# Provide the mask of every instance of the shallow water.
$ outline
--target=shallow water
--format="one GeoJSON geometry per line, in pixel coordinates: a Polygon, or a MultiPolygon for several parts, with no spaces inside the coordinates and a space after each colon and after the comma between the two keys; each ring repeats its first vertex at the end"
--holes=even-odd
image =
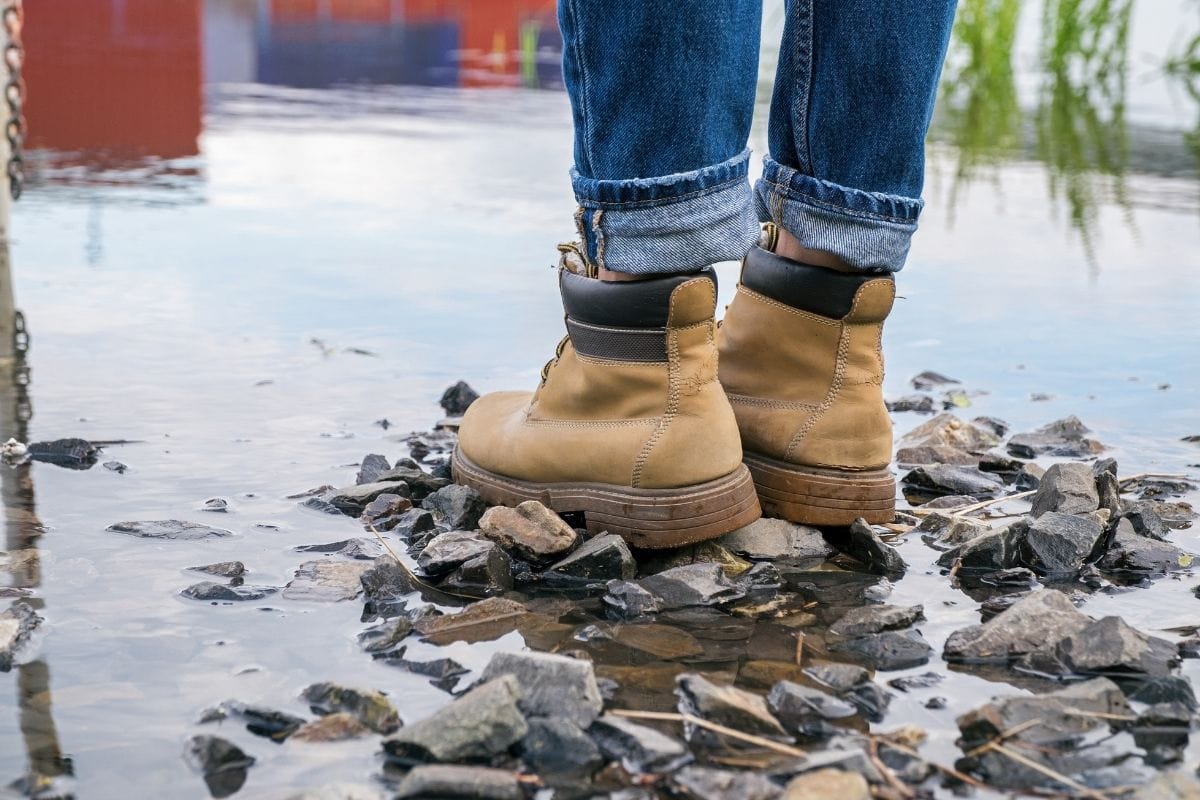
{"type": "MultiPolygon", "coordinates": [[[[8,551],[34,549],[35,566],[0,567],[0,586],[27,587],[48,623],[24,665],[0,677],[0,788],[34,768],[46,775],[73,772],[80,797],[208,796],[179,755],[202,710],[230,697],[306,714],[297,692],[318,679],[385,689],[408,722],[423,717],[449,699],[424,678],[370,660],[356,644],[361,606],[284,600],[215,607],[176,594],[200,578],[185,567],[231,558],[247,562],[249,583],[281,586],[306,556],[290,548],[359,535],[357,523],[304,510],[285,496],[320,484],[351,484],[363,453],[406,454],[397,434],[433,425],[442,388],[463,377],[481,391],[531,384],[561,333],[552,245],[571,236],[569,109],[555,82],[552,29],[503,58],[446,49],[458,26],[488,45],[519,40],[514,19],[433,19],[402,25],[359,19],[359,58],[344,58],[328,28],[266,24],[268,3],[208,2],[175,19],[132,2],[125,25],[71,22],[75,63],[102,87],[118,82],[119,124],[95,125],[89,84],[38,66],[34,32],[92,12],[66,0],[28,10],[30,123],[38,150],[26,195],[15,208],[8,269],[29,336],[28,421],[21,421],[22,391],[3,383],[0,438],[136,440],[104,451],[130,469],[71,471],[42,463],[2,469],[8,551]],[[105,532],[113,521],[186,518],[230,529],[237,536],[210,542],[153,542],[105,532]],[[390,63],[386,43],[403,40],[421,59],[390,63]],[[224,516],[198,510],[218,495],[232,504],[224,516]],[[140,65],[145,82],[128,83],[130,64],[140,65]]],[[[991,141],[944,109],[931,143],[927,207],[888,333],[889,395],[906,394],[908,377],[929,368],[957,377],[976,395],[962,415],[997,415],[1021,431],[1076,413],[1130,473],[1200,473],[1200,446],[1180,440],[1200,432],[1200,164],[1186,137],[1200,114],[1185,86],[1162,75],[1162,40],[1200,27],[1192,6],[1163,14],[1137,3],[1126,49],[1127,99],[1116,125],[1102,103],[1079,118],[1108,120],[1102,137],[1125,132],[1126,157],[1064,166],[1069,139],[1038,144],[1039,16],[1023,8],[1015,58],[1016,138],[991,141]]],[[[230,723],[219,730],[258,758],[242,795],[378,775],[378,741],[276,746],[230,723]]],[[[931,731],[925,755],[946,764],[956,757],[954,717],[996,694],[1018,690],[957,670],[941,686],[899,695],[880,730],[911,722],[931,731]],[[951,700],[943,711],[922,706],[935,693],[951,700]]],[[[950,631],[977,620],[976,605],[931,567],[937,555],[915,539],[900,547],[911,567],[889,602],[926,604],[922,631],[937,651],[950,631]]],[[[1148,632],[1195,621],[1194,575],[1093,599],[1083,609],[1094,615],[1117,613],[1148,632]]],[[[478,671],[496,648],[523,646],[515,632],[490,645],[410,645],[410,659],[447,655],[478,671]]],[[[1200,536],[1190,528],[1172,539],[1200,553],[1200,536]]],[[[722,296],[732,295],[737,265],[725,265],[722,296]]],[[[897,434],[924,419],[901,414],[897,434]]]]}

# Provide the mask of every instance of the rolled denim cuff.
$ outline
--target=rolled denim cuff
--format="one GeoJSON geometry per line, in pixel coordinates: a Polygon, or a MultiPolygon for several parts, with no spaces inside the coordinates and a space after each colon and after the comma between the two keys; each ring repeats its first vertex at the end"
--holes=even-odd
{"type": "Polygon", "coordinates": [[[796,237],[804,247],[834,253],[849,265],[866,272],[897,272],[904,266],[923,203],[922,199],[862,191],[818,179],[782,165],[768,157],[764,159],[764,174],[755,187],[756,208],[761,221],[773,222],[796,237]]]}
{"type": "Polygon", "coordinates": [[[695,171],[658,177],[623,180],[598,180],[584,177],[572,169],[572,185],[580,209],[576,221],[591,262],[609,270],[632,274],[688,272],[722,261],[741,259],[759,237],[759,226],[753,210],[752,194],[748,182],[749,149],[732,159],[695,171]]]}

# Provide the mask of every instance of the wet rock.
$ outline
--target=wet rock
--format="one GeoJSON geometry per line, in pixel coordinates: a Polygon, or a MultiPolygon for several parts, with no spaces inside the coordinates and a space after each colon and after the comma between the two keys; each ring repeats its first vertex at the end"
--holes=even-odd
{"type": "Polygon", "coordinates": [[[1164,703],[1178,704],[1194,711],[1200,708],[1188,678],[1178,675],[1157,677],[1153,676],[1136,676],[1136,680],[1126,682],[1125,690],[1127,699],[1131,702],[1143,703],[1149,705],[1164,703]]]}
{"type": "Polygon", "coordinates": [[[1003,480],[991,473],[984,472],[975,467],[934,464],[915,468],[902,478],[906,496],[910,493],[919,496],[961,495],[979,499],[993,498],[1004,488],[1003,480]]]}
{"type": "Polygon", "coordinates": [[[889,412],[896,413],[912,412],[919,413],[933,413],[936,409],[934,400],[931,396],[923,394],[910,394],[886,402],[885,404],[889,412]]]}
{"type": "Polygon", "coordinates": [[[292,549],[297,552],[306,552],[336,555],[358,560],[372,560],[378,558],[384,551],[381,545],[375,540],[354,538],[328,543],[298,546],[292,549]]]}
{"type": "Polygon", "coordinates": [[[823,561],[837,553],[836,549],[826,541],[820,531],[812,527],[791,523],[785,520],[764,517],[747,526],[724,536],[717,541],[732,552],[749,559],[758,560],[800,562],[823,561]]]}
{"type": "Polygon", "coordinates": [[[941,683],[945,676],[936,672],[928,672],[920,675],[903,676],[888,681],[888,685],[900,691],[907,692],[914,689],[930,688],[941,683]]]}
{"type": "Polygon", "coordinates": [[[396,788],[395,800],[435,798],[462,798],[466,800],[524,800],[525,794],[517,774],[509,770],[487,767],[433,764],[415,767],[406,774],[396,788]]]}
{"type": "Polygon", "coordinates": [[[607,591],[602,600],[611,614],[624,619],[635,619],[659,612],[662,608],[662,600],[639,584],[623,580],[608,581],[607,591]]]}
{"type": "Polygon", "coordinates": [[[1009,457],[996,453],[987,453],[978,459],[978,466],[982,471],[997,474],[1007,482],[1013,481],[1025,466],[1027,462],[1009,457]]]}
{"type": "Polygon", "coordinates": [[[225,562],[220,562],[199,566],[195,566],[187,568],[189,570],[226,578],[237,578],[242,576],[246,573],[245,565],[239,561],[229,561],[225,562]]]}
{"type": "Polygon", "coordinates": [[[824,664],[806,668],[804,674],[819,684],[828,688],[843,699],[857,707],[866,718],[875,722],[881,721],[892,699],[892,694],[870,680],[869,672],[860,666],[847,664],[824,664]]]}
{"type": "Polygon", "coordinates": [[[71,469],[85,470],[90,468],[98,461],[99,450],[88,441],[77,438],[67,438],[44,442],[32,442],[27,445],[26,454],[29,459],[71,469]]]}
{"type": "Polygon", "coordinates": [[[402,729],[384,742],[384,749],[391,757],[403,760],[453,762],[471,759],[485,759],[504,752],[528,734],[528,725],[517,705],[524,691],[513,675],[505,675],[476,687],[425,719],[402,729]]]}
{"type": "Polygon", "coordinates": [[[157,521],[131,521],[116,523],[107,527],[108,531],[136,536],[142,538],[173,540],[199,540],[232,536],[230,531],[192,522],[177,520],[159,520],[157,521]]]}
{"type": "Polygon", "coordinates": [[[1037,490],[1031,499],[1032,507],[1032,516],[1038,517],[1048,512],[1058,512],[1064,514],[1085,514],[1099,508],[1099,498],[1095,479],[1091,466],[1083,463],[1056,463],[1047,470],[1041,479],[1037,490]]]}
{"type": "Polygon", "coordinates": [[[879,634],[857,637],[834,642],[829,645],[830,652],[840,654],[862,662],[877,670],[886,671],[910,668],[928,663],[933,649],[917,630],[904,631],[885,631],[879,634]]]}
{"type": "Polygon", "coordinates": [[[805,773],[791,780],[781,796],[781,800],[812,800],[816,798],[827,798],[839,800],[871,800],[869,786],[865,778],[860,774],[829,768],[805,773]]]}
{"type": "Polygon", "coordinates": [[[431,685],[449,692],[453,691],[460,678],[471,671],[452,658],[441,658],[424,661],[412,660],[404,658],[406,648],[402,648],[396,651],[379,656],[389,665],[414,674],[431,678],[431,685]]]}
{"type": "Polygon", "coordinates": [[[464,415],[471,404],[479,397],[478,393],[474,390],[464,381],[459,381],[444,391],[439,402],[447,416],[455,417],[464,415]]]}
{"type": "Polygon", "coordinates": [[[1043,455],[1059,457],[1078,458],[1091,456],[1103,451],[1104,447],[1098,442],[1085,436],[1091,432],[1077,417],[1070,416],[1061,420],[1055,421],[1032,432],[1012,435],[1006,447],[1009,454],[1019,458],[1033,458],[1043,455]]]}
{"type": "Polygon", "coordinates": [[[361,577],[370,567],[360,562],[348,562],[328,560],[306,562],[298,567],[293,578],[283,589],[282,596],[287,599],[311,602],[335,602],[354,599],[362,592],[361,577]]]}
{"type": "MultiPolygon", "coordinates": [[[[995,700],[958,718],[957,723],[961,733],[960,746],[968,752],[1003,735],[1009,739],[1009,747],[1019,748],[1022,755],[1067,776],[1108,763],[1104,753],[1093,748],[1076,748],[1079,737],[1086,732],[1107,726],[1109,715],[1128,716],[1129,708],[1118,686],[1108,679],[1097,678],[1046,694],[1013,696],[995,700]]],[[[996,752],[984,751],[976,757],[959,761],[959,768],[966,768],[983,776],[994,786],[1023,790],[1046,783],[1047,777],[1043,772],[1015,762],[996,752]]]]}
{"type": "Polygon", "coordinates": [[[898,448],[937,447],[946,447],[973,453],[982,453],[1000,443],[1000,436],[993,429],[975,422],[964,421],[949,413],[944,413],[936,416],[912,430],[899,441],[898,448]]]}
{"type": "Polygon", "coordinates": [[[1041,647],[1048,641],[1056,641],[1086,628],[1091,623],[1091,619],[1075,608],[1064,594],[1051,588],[1032,592],[986,623],[957,630],[947,639],[943,655],[948,660],[985,661],[1009,661],[1041,647]]]}
{"type": "Polygon", "coordinates": [[[764,776],[751,772],[740,772],[692,765],[680,769],[671,778],[672,787],[677,795],[688,800],[714,800],[718,798],[725,798],[741,800],[775,800],[780,794],[780,788],[764,776]]]}
{"type": "Polygon", "coordinates": [[[449,572],[465,562],[488,553],[495,547],[494,543],[477,533],[459,530],[436,535],[428,544],[417,559],[419,565],[426,574],[435,576],[449,572]]]}
{"type": "Polygon", "coordinates": [[[978,456],[958,448],[942,445],[925,445],[914,447],[902,447],[896,451],[895,460],[898,465],[915,467],[916,466],[941,464],[965,466],[975,466],[978,462],[978,456]]]}
{"type": "Polygon", "coordinates": [[[119,474],[125,474],[130,467],[122,462],[114,460],[103,462],[102,466],[106,469],[119,474]]]}
{"type": "Polygon", "coordinates": [[[360,738],[370,733],[370,729],[364,725],[352,714],[344,712],[329,714],[302,726],[292,735],[290,740],[313,743],[341,741],[360,738]]]}
{"type": "Polygon", "coordinates": [[[524,606],[514,601],[498,597],[493,597],[471,604],[456,615],[426,615],[414,620],[414,629],[428,640],[436,644],[444,645],[454,641],[478,641],[494,639],[515,629],[518,621],[529,613],[524,606]]]}
{"type": "Polygon", "coordinates": [[[382,495],[392,495],[402,499],[409,491],[408,486],[400,482],[382,482],[377,482],[352,486],[334,490],[322,498],[345,514],[352,516],[359,516],[367,505],[382,495]]]}
{"type": "Polygon", "coordinates": [[[1024,464],[1014,479],[1014,488],[1018,491],[1028,491],[1038,489],[1041,479],[1044,475],[1046,470],[1036,463],[1031,462],[1024,464]]]}
{"type": "Polygon", "coordinates": [[[1169,531],[1167,526],[1156,509],[1156,504],[1152,501],[1138,500],[1128,504],[1123,514],[1123,518],[1129,522],[1136,534],[1156,540],[1165,541],[1169,531]]]}
{"type": "Polygon", "coordinates": [[[481,532],[486,537],[495,541],[503,548],[530,562],[537,563],[546,563],[562,558],[574,548],[579,538],[578,533],[556,514],[537,501],[526,501],[513,508],[498,506],[488,509],[479,522],[481,532]]]}
{"type": "Polygon", "coordinates": [[[743,597],[746,592],[730,580],[718,564],[708,563],[698,563],[673,568],[641,579],[637,584],[659,599],[660,610],[666,610],[696,606],[712,606],[734,601],[743,597]]]}
{"type": "Polygon", "coordinates": [[[378,496],[364,506],[361,517],[373,524],[381,520],[393,518],[406,511],[411,509],[412,505],[411,500],[398,494],[385,493],[378,496]]]}
{"type": "Polygon", "coordinates": [[[212,797],[217,798],[227,797],[237,792],[245,783],[248,769],[255,763],[254,757],[248,755],[234,744],[219,737],[207,735],[197,735],[189,740],[185,749],[185,758],[193,769],[201,772],[212,797]]]}
{"type": "Polygon", "coordinates": [[[398,515],[380,520],[375,524],[379,530],[392,531],[405,538],[414,537],[437,529],[432,512],[422,509],[410,509],[398,515]]]}
{"type": "Polygon", "coordinates": [[[481,677],[484,682],[506,675],[512,675],[524,690],[517,705],[527,717],[553,717],[564,718],[581,728],[586,728],[599,716],[603,703],[592,664],[587,661],[546,653],[523,652],[519,653],[497,653],[490,659],[481,677]]]}
{"type": "Polygon", "coordinates": [[[371,730],[385,735],[399,729],[402,723],[399,714],[384,694],[378,691],[357,689],[326,682],[309,685],[300,695],[309,705],[313,713],[324,715],[338,713],[349,713],[371,730]]]}
{"type": "Polygon", "coordinates": [[[1133,733],[1135,744],[1148,752],[1164,754],[1167,758],[1159,757],[1159,763],[1178,760],[1174,752],[1168,755],[1166,751],[1177,751],[1188,744],[1193,723],[1193,714],[1186,706],[1172,703],[1159,703],[1151,706],[1142,712],[1133,724],[1133,733]]]}
{"type": "Polygon", "coordinates": [[[415,502],[422,501],[434,492],[451,485],[451,481],[448,476],[441,476],[430,472],[426,472],[410,460],[406,459],[406,464],[399,463],[392,469],[379,475],[377,481],[397,481],[402,482],[408,486],[411,494],[411,499],[415,502]]]}
{"type": "Polygon", "coordinates": [[[328,499],[328,495],[308,497],[299,504],[303,507],[326,514],[341,516],[343,515],[342,510],[332,504],[328,499]]]}
{"type": "Polygon", "coordinates": [[[961,508],[967,506],[972,505],[977,502],[976,498],[968,495],[943,495],[945,496],[935,497],[921,504],[924,511],[939,510],[951,510],[956,511],[961,508]]]}
{"type": "Polygon", "coordinates": [[[442,580],[439,586],[444,590],[475,597],[493,596],[512,589],[514,585],[514,561],[506,552],[498,547],[494,546],[487,551],[464,562],[442,580]]]}
{"type": "Polygon", "coordinates": [[[476,530],[487,507],[479,493],[471,488],[456,484],[451,484],[428,495],[422,502],[422,508],[433,511],[436,520],[454,530],[476,530]]]}
{"type": "Polygon", "coordinates": [[[787,735],[781,724],[771,713],[764,698],[756,694],[730,686],[717,685],[698,674],[683,674],[678,677],[676,683],[676,694],[679,699],[678,706],[682,714],[690,714],[749,734],[769,736],[782,736],[787,735]]]}
{"type": "Polygon", "coordinates": [[[209,581],[204,581],[192,585],[181,590],[180,594],[191,599],[203,601],[218,602],[238,602],[258,600],[271,595],[278,591],[276,587],[243,585],[237,586],[230,586],[209,581]]]}
{"type": "Polygon", "coordinates": [[[853,637],[879,633],[883,631],[907,628],[924,618],[922,606],[871,605],[852,609],[830,626],[829,632],[837,636],[853,637]]]}
{"type": "Polygon", "coordinates": [[[681,741],[661,733],[654,729],[611,714],[606,714],[597,719],[587,731],[605,757],[619,762],[626,771],[632,774],[669,773],[692,761],[692,755],[681,741]]]}
{"type": "Polygon", "coordinates": [[[43,618],[30,606],[22,602],[18,602],[0,613],[0,672],[6,672],[11,669],[20,650],[26,645],[33,633],[43,623],[43,618]]]}
{"type": "Polygon", "coordinates": [[[550,570],[555,573],[579,578],[601,580],[617,579],[630,580],[636,575],[637,565],[627,545],[621,537],[613,534],[601,534],[587,541],[575,552],[553,565],[550,570]]]}
{"type": "Polygon", "coordinates": [[[950,568],[958,562],[960,572],[973,573],[988,573],[1020,566],[1021,560],[1020,549],[1028,529],[1027,523],[1018,522],[1011,525],[989,531],[978,536],[959,546],[945,552],[936,560],[939,566],[950,568]]]}
{"type": "Polygon", "coordinates": [[[777,720],[791,733],[808,737],[826,736],[831,733],[830,722],[854,716],[857,712],[856,706],[822,691],[784,680],[777,683],[773,686],[767,698],[768,707],[777,720]]]}
{"type": "Polygon", "coordinates": [[[355,482],[359,485],[370,484],[376,482],[380,476],[391,469],[391,465],[385,456],[378,454],[367,454],[361,461],[355,482]]]}
{"type": "Polygon", "coordinates": [[[914,532],[919,533],[924,542],[935,549],[944,550],[960,546],[983,536],[991,530],[986,524],[974,519],[935,512],[925,516],[915,528],[914,532]]]}
{"type": "Polygon", "coordinates": [[[1028,529],[1019,546],[1021,563],[1043,576],[1068,577],[1077,574],[1092,553],[1104,532],[1102,526],[1092,519],[1046,510],[1028,529]]]}
{"type": "Polygon", "coordinates": [[[400,616],[386,621],[378,625],[368,628],[360,633],[357,638],[360,645],[366,652],[373,654],[381,654],[395,650],[410,633],[413,629],[412,621],[406,617],[400,616]]]}
{"type": "Polygon", "coordinates": [[[738,578],[749,571],[754,565],[750,562],[737,556],[721,544],[714,541],[707,541],[697,544],[687,545],[671,550],[662,550],[639,561],[639,571],[645,575],[655,574],[677,567],[698,564],[716,563],[729,578],[738,578]]]}
{"type": "Polygon", "coordinates": [[[1192,555],[1169,543],[1137,535],[1129,519],[1121,519],[1118,523],[1108,550],[1098,563],[1099,568],[1106,571],[1127,574],[1135,578],[1164,574],[1185,569],[1191,565],[1194,559],[1192,555]]]}
{"type": "Polygon", "coordinates": [[[219,498],[210,498],[203,503],[199,510],[204,511],[218,513],[227,513],[231,507],[226,499],[217,497],[219,498]]]}
{"type": "Polygon", "coordinates": [[[403,567],[389,554],[378,556],[370,567],[361,573],[359,580],[365,597],[370,601],[377,604],[391,604],[416,590],[408,571],[403,567]]]}
{"type": "Polygon", "coordinates": [[[883,541],[875,531],[860,518],[850,526],[844,540],[836,541],[835,545],[866,566],[868,572],[893,578],[903,575],[907,567],[904,560],[896,549],[883,541]]]}
{"type": "Polygon", "coordinates": [[[520,743],[521,758],[529,769],[538,774],[554,776],[588,776],[604,764],[604,760],[596,744],[575,723],[559,718],[534,718],[528,720],[529,730],[520,743]]]}
{"type": "Polygon", "coordinates": [[[279,742],[287,739],[304,725],[306,720],[300,717],[263,706],[230,701],[221,705],[220,710],[224,715],[236,717],[245,723],[247,729],[250,733],[279,742]]]}
{"type": "Polygon", "coordinates": [[[1149,636],[1129,626],[1121,617],[1109,616],[1086,625],[1065,635],[1059,634],[1047,639],[1043,646],[1029,653],[1022,663],[1042,672],[1063,675],[1090,675],[1106,674],[1168,676],[1179,663],[1178,648],[1167,640],[1149,636]]]}
{"type": "Polygon", "coordinates": [[[926,370],[913,377],[910,381],[913,388],[919,391],[926,391],[953,385],[961,384],[961,381],[933,371],[926,370]]]}

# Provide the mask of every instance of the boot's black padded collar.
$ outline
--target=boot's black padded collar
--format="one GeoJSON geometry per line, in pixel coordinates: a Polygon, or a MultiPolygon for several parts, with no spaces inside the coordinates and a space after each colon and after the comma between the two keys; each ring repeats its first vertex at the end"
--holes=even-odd
{"type": "Polygon", "coordinates": [[[566,315],[575,321],[608,327],[627,328],[665,328],[668,320],[670,296],[674,289],[689,280],[700,277],[708,278],[716,284],[716,273],[710,267],[693,273],[625,282],[607,282],[579,275],[566,270],[560,270],[560,288],[566,315]]]}
{"type": "Polygon", "coordinates": [[[668,361],[666,328],[617,328],[591,325],[568,317],[565,322],[572,344],[579,354],[590,357],[613,361],[651,363],[668,361]]]}
{"type": "Polygon", "coordinates": [[[879,279],[894,279],[890,273],[845,273],[788,259],[755,246],[746,256],[741,275],[741,283],[751,290],[794,308],[818,314],[831,319],[841,319],[851,311],[857,290],[867,281],[879,279]]]}

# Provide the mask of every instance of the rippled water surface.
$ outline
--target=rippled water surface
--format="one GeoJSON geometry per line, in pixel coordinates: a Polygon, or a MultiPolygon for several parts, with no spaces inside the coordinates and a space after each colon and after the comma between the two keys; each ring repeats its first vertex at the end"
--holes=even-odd
{"type": "MultiPolygon", "coordinates": [[[[194,564],[241,559],[252,583],[282,586],[306,557],[290,548],[362,535],[356,522],[303,509],[286,496],[321,484],[348,485],[363,454],[406,455],[402,434],[437,422],[440,390],[462,377],[481,391],[530,385],[561,334],[553,244],[571,237],[570,114],[556,74],[552,3],[491,3],[419,18],[359,16],[341,24],[303,17],[304,3],[177,0],[171,3],[45,0],[27,4],[30,184],[14,210],[0,318],[11,329],[14,302],[30,341],[22,363],[6,360],[0,380],[0,438],[132,440],[104,451],[129,469],[73,471],[42,463],[0,469],[7,524],[0,584],[26,592],[48,622],[24,664],[0,676],[0,789],[30,772],[74,776],[79,797],[208,796],[179,754],[205,708],[230,698],[305,713],[296,693],[318,679],[386,689],[407,721],[421,718],[449,699],[425,679],[369,659],[358,647],[361,604],[270,601],[218,607],[179,597],[194,564]],[[151,542],[105,531],[114,521],[183,518],[231,529],[236,536],[210,542],[151,542]],[[213,496],[230,501],[225,515],[199,510],[213,496]]],[[[973,405],[960,414],[999,416],[1021,431],[1075,413],[1118,458],[1122,472],[1200,473],[1200,445],[1181,440],[1200,433],[1200,108],[1200,76],[1186,67],[1186,46],[1200,26],[1196,4],[1139,1],[1124,18],[1097,22],[1101,56],[1050,26],[1033,4],[964,2],[964,8],[1018,9],[1011,32],[991,18],[957,32],[931,145],[926,210],[888,330],[888,394],[906,394],[909,377],[928,368],[962,379],[973,405]]],[[[369,778],[381,770],[376,737],[340,744],[276,746],[227,724],[220,729],[259,758],[243,793],[369,778]]],[[[959,670],[937,688],[899,696],[883,727],[913,722],[931,731],[927,756],[949,764],[956,756],[954,717],[1009,688],[959,670]],[[923,707],[933,693],[951,698],[944,711],[923,707]]],[[[932,567],[937,554],[914,539],[900,546],[911,567],[889,602],[926,604],[924,634],[937,651],[951,630],[977,621],[977,605],[932,567]]],[[[1091,599],[1084,609],[1154,631],[1196,621],[1195,576],[1187,575],[1139,591],[1091,599]]],[[[448,656],[477,671],[497,647],[522,647],[516,632],[490,644],[411,645],[410,658],[448,656]]],[[[732,297],[737,265],[722,266],[722,297],[732,297]]],[[[1195,527],[1172,538],[1200,553],[1195,527]]],[[[898,414],[898,434],[922,420],[898,414]]],[[[751,143],[763,150],[762,119],[751,143]]]]}

